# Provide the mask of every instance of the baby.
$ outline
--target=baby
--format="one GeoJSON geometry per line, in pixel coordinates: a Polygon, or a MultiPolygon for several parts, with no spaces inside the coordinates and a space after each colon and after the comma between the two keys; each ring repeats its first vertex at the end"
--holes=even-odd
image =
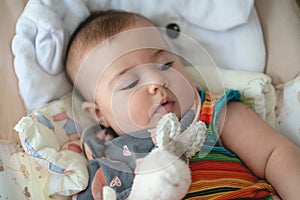
{"type": "Polygon", "coordinates": [[[86,191],[78,194],[77,199],[102,199],[102,187],[108,185],[116,191],[119,199],[126,199],[130,193],[132,183],[140,162],[155,146],[155,128],[160,119],[168,113],[174,113],[180,121],[183,131],[190,125],[200,120],[206,123],[208,128],[205,145],[202,150],[190,159],[192,183],[185,199],[205,199],[216,198],[220,199],[241,198],[260,198],[271,199],[275,191],[283,199],[297,199],[300,186],[300,150],[288,140],[274,130],[254,113],[250,108],[239,102],[240,96],[238,92],[233,90],[226,90],[222,96],[203,91],[198,92],[177,56],[170,52],[160,33],[150,20],[138,15],[119,11],[105,11],[95,13],[79,26],[73,35],[67,51],[66,66],[67,74],[70,80],[86,100],[81,106],[87,113],[101,125],[102,129],[98,126],[88,129],[83,136],[83,140],[86,154],[90,160],[89,167],[91,178],[89,186],[86,191]]]}

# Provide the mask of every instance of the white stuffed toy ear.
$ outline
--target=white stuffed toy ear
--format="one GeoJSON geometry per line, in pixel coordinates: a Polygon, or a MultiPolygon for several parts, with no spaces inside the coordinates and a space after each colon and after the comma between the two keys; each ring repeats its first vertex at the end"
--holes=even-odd
{"type": "Polygon", "coordinates": [[[196,152],[200,150],[205,140],[206,136],[205,136],[207,129],[205,123],[201,121],[196,122],[191,124],[186,130],[181,133],[181,125],[178,120],[178,119],[174,113],[168,113],[162,117],[157,126],[156,133],[156,140],[158,148],[163,148],[170,144],[171,141],[178,142],[183,146],[181,149],[182,150],[180,153],[178,149],[173,151],[173,154],[178,155],[183,155],[189,158],[193,156],[196,152]]]}

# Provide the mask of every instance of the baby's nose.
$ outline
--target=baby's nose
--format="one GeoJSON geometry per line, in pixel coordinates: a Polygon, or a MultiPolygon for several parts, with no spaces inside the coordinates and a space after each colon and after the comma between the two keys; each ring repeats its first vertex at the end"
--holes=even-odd
{"type": "Polygon", "coordinates": [[[149,81],[147,81],[149,85],[148,86],[149,93],[152,94],[156,93],[159,89],[163,88],[167,88],[168,86],[168,80],[166,76],[166,74],[162,73],[162,71],[155,69],[151,68],[151,70],[147,70],[146,72],[146,76],[148,80],[149,81]]]}
{"type": "Polygon", "coordinates": [[[151,94],[155,94],[159,91],[157,90],[161,90],[159,89],[163,86],[162,85],[154,83],[153,83],[149,85],[148,88],[148,92],[151,94]]]}
{"type": "Polygon", "coordinates": [[[151,94],[155,94],[160,90],[164,88],[167,88],[168,86],[168,82],[166,78],[165,80],[162,76],[160,79],[156,79],[156,81],[154,82],[149,83],[148,88],[148,92],[151,94]]]}

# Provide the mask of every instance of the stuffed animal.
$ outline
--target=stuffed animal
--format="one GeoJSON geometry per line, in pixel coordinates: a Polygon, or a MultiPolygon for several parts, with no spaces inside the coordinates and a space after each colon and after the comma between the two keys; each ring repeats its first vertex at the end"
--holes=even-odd
{"type": "Polygon", "coordinates": [[[255,9],[253,0],[244,1],[234,0],[227,1],[213,0],[188,0],[190,1],[182,0],[167,1],[153,0],[144,0],[143,2],[132,0],[125,1],[119,0],[102,1],[101,3],[95,3],[95,0],[89,0],[88,5],[93,2],[93,6],[89,6],[91,10],[98,9],[119,9],[140,14],[152,20],[157,27],[165,28],[165,37],[169,44],[173,49],[180,50],[180,53],[201,59],[199,51],[192,48],[186,40],[189,38],[202,45],[208,52],[218,66],[223,68],[250,71],[263,72],[265,65],[265,53],[263,36],[258,17],[255,9]]]}
{"type": "MultiPolygon", "coordinates": [[[[129,198],[129,200],[151,200],[155,199],[166,200],[179,200],[184,197],[191,183],[191,176],[188,164],[188,159],[198,151],[204,143],[206,130],[206,126],[203,122],[199,121],[192,124],[183,132],[181,134],[181,126],[175,114],[173,112],[168,114],[164,115],[157,125],[156,136],[157,147],[140,162],[140,166],[138,167],[129,198]]],[[[103,190],[103,200],[116,200],[116,196],[115,191],[107,186],[105,186],[103,190]]]]}
{"type": "Polygon", "coordinates": [[[225,1],[215,0],[191,0],[187,1],[183,0],[164,1],[158,0],[144,0],[143,2],[134,0],[85,0],[64,1],[42,0],[27,1],[28,2],[16,25],[16,34],[12,43],[12,49],[15,56],[15,69],[19,82],[20,93],[28,110],[30,111],[54,99],[59,98],[71,90],[71,86],[68,82],[64,72],[64,54],[69,38],[80,22],[84,21],[89,15],[91,11],[99,10],[116,9],[138,13],[147,17],[158,27],[165,29],[164,34],[172,49],[180,50],[184,55],[180,54],[184,59],[186,55],[203,60],[199,51],[189,45],[191,40],[203,47],[203,51],[207,50],[217,66],[224,68],[252,71],[263,72],[265,65],[265,52],[263,36],[258,17],[255,9],[253,0],[244,1],[236,0],[225,1]]]}

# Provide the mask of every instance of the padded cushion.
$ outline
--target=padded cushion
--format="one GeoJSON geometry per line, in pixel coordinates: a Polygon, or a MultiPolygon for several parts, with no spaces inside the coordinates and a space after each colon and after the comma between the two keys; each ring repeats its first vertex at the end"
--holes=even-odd
{"type": "Polygon", "coordinates": [[[218,0],[206,0],[199,4],[197,0],[192,0],[187,4],[184,0],[179,0],[175,2],[154,0],[140,2],[132,0],[123,1],[119,0],[113,0],[107,1],[99,0],[83,1],[79,0],[69,1],[35,0],[37,1],[29,1],[16,25],[16,34],[13,41],[12,47],[15,57],[15,71],[19,80],[20,93],[29,111],[33,110],[43,104],[60,97],[70,91],[71,87],[65,76],[63,62],[65,50],[70,35],[78,24],[86,18],[92,10],[119,9],[139,13],[151,19],[158,27],[167,27],[172,23],[176,23],[180,28],[181,32],[177,38],[165,36],[177,53],[184,57],[201,59],[199,50],[193,48],[188,44],[192,41],[199,41],[219,66],[225,68],[263,72],[265,64],[265,51],[262,32],[254,5],[253,0],[244,1],[232,0],[225,3],[218,0]],[[182,13],[182,6],[191,11],[182,13]],[[161,9],[156,9],[159,3],[161,9]]]}

